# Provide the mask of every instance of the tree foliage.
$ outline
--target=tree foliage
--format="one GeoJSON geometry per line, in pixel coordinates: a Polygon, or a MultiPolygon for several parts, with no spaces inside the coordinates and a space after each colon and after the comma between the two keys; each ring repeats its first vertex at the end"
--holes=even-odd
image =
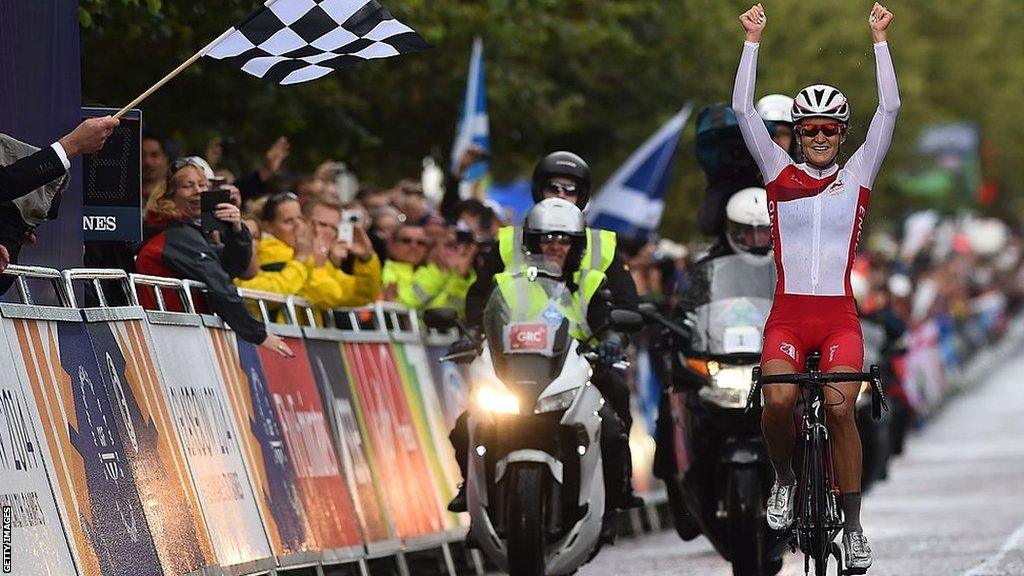
{"type": "MultiPolygon", "coordinates": [[[[226,63],[204,58],[142,105],[146,126],[200,151],[211,135],[231,135],[238,141],[237,169],[248,169],[278,133],[293,140],[292,170],[308,170],[327,157],[345,160],[363,179],[386,184],[417,171],[425,153],[448,154],[463,90],[472,36],[484,37],[494,165],[499,180],[527,173],[537,157],[556,148],[571,148],[591,160],[600,182],[642,141],[687,101],[703,104],[729,100],[742,38],[736,18],[745,5],[736,1],[702,0],[384,0],[386,7],[437,46],[429,52],[363,64],[308,84],[280,87],[244,74],[226,63]]],[[[909,159],[920,127],[941,120],[975,120],[994,147],[1004,176],[1024,158],[1016,131],[1024,122],[1024,108],[1017,104],[1024,92],[1024,62],[1018,57],[1024,47],[1024,4],[1016,0],[969,0],[937,6],[924,0],[903,0],[890,6],[896,15],[890,39],[904,104],[892,152],[878,184],[873,210],[894,213],[909,203],[891,191],[889,173],[909,159]]],[[[254,8],[256,0],[81,0],[84,102],[120,107],[254,8]]],[[[855,2],[774,2],[766,6],[770,22],[763,42],[757,93],[794,92],[804,85],[823,81],[841,87],[851,99],[854,117],[848,153],[859,143],[876,102],[873,58],[867,16],[871,1],[855,2]]],[[[692,126],[685,133],[665,217],[665,233],[690,237],[705,182],[694,159],[692,126]]],[[[1002,182],[1004,195],[1021,196],[1024,186],[1007,176],[1002,182]]]]}

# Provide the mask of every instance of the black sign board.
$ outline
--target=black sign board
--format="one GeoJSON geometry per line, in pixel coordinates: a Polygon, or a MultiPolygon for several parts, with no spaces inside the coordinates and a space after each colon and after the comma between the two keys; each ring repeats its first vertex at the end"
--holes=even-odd
{"type": "MultiPolygon", "coordinates": [[[[120,118],[121,122],[101,150],[93,154],[85,154],[83,158],[84,189],[83,214],[84,239],[88,241],[107,240],[138,242],[142,240],[142,210],[141,201],[142,175],[141,171],[142,133],[141,110],[135,109],[128,112],[120,118]]],[[[83,119],[113,115],[118,109],[83,107],[82,112],[83,119]]]]}

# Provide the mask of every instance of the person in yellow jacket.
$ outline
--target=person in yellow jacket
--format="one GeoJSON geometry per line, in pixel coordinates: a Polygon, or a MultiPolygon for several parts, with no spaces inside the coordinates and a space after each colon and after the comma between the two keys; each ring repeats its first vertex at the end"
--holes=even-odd
{"type": "Polygon", "coordinates": [[[389,244],[389,260],[384,264],[383,281],[385,298],[411,308],[420,310],[438,307],[451,307],[464,316],[466,295],[477,277],[472,268],[475,251],[475,245],[457,242],[453,237],[442,238],[439,245],[432,246],[424,227],[416,225],[403,225],[395,231],[389,244]]]}
{"type": "Polygon", "coordinates": [[[260,242],[258,250],[259,272],[253,279],[235,281],[241,287],[302,297],[316,307],[326,309],[361,306],[373,302],[381,294],[381,265],[364,230],[354,226],[352,245],[338,238],[338,228],[341,221],[340,205],[319,199],[309,200],[302,209],[295,194],[282,193],[269,198],[261,213],[261,221],[266,233],[260,242]],[[342,270],[351,255],[353,261],[351,274],[342,270]]]}

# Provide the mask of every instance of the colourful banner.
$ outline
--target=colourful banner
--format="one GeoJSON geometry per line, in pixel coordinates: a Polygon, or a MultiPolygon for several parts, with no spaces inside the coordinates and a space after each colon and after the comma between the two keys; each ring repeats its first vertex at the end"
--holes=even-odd
{"type": "Polygon", "coordinates": [[[255,348],[249,344],[236,347],[234,333],[216,329],[207,330],[239,434],[239,441],[249,473],[255,488],[273,551],[278,556],[316,549],[317,543],[307,521],[293,469],[287,453],[281,425],[272,407],[264,373],[255,348]]]}
{"type": "MultiPolygon", "coordinates": [[[[125,428],[108,394],[84,324],[14,320],[6,331],[17,335],[23,372],[32,389],[53,463],[53,474],[68,520],[66,524],[76,551],[81,573],[87,576],[160,575],[164,572],[148,521],[144,503],[136,487],[135,470],[129,457],[122,434],[125,428]]],[[[196,558],[185,545],[186,555],[196,558]]]]}
{"type": "Polygon", "coordinates": [[[342,357],[340,344],[334,341],[310,340],[306,342],[307,354],[325,406],[330,418],[331,427],[348,483],[350,494],[354,495],[355,512],[367,544],[394,540],[395,535],[382,492],[376,479],[379,475],[372,466],[371,443],[361,430],[351,387],[342,357]]]}
{"type": "MultiPolygon", "coordinates": [[[[287,343],[296,354],[295,358],[285,358],[272,351],[239,341],[239,348],[250,348],[257,351],[262,362],[272,406],[281,425],[281,430],[300,491],[308,520],[321,550],[362,546],[362,538],[342,467],[337,456],[319,393],[308,362],[304,341],[297,338],[286,338],[287,343]]],[[[250,352],[243,352],[243,358],[250,357],[250,352]]]]}
{"type": "MultiPolygon", "coordinates": [[[[413,420],[425,450],[424,454],[433,474],[435,487],[439,501],[445,504],[454,497],[459,483],[462,479],[452,446],[448,440],[449,428],[445,426],[445,417],[432,378],[427,353],[421,344],[394,343],[393,347],[406,398],[412,411],[413,420]]],[[[446,527],[450,529],[468,525],[467,518],[454,514],[445,513],[446,527]]]]}
{"type": "Polygon", "coordinates": [[[441,506],[434,488],[434,484],[402,386],[393,354],[387,343],[345,343],[344,348],[349,381],[355,383],[358,412],[365,437],[370,438],[379,474],[378,481],[384,490],[399,537],[414,538],[442,532],[446,528],[440,513],[441,506]]]}
{"type": "Polygon", "coordinates": [[[10,526],[10,558],[0,558],[0,572],[29,576],[61,574],[75,574],[74,565],[45,469],[48,452],[41,441],[39,413],[31,395],[24,394],[10,347],[2,346],[0,350],[0,508],[6,515],[4,519],[10,526]]]}
{"type": "Polygon", "coordinates": [[[148,327],[152,348],[159,365],[175,426],[181,439],[219,565],[229,566],[272,557],[272,552],[237,440],[239,436],[230,412],[224,389],[220,384],[210,352],[196,336],[196,327],[153,324],[148,327]]]}

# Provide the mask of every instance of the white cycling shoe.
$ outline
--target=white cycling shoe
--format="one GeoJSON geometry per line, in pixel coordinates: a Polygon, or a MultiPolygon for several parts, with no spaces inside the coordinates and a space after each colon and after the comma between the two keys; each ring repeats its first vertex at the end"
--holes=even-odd
{"type": "Polygon", "coordinates": [[[787,529],[793,524],[796,490],[796,484],[780,485],[777,481],[772,487],[768,500],[766,516],[768,526],[772,529],[777,531],[787,529]]]}
{"type": "Polygon", "coordinates": [[[844,531],[843,542],[846,569],[844,574],[864,574],[872,564],[872,552],[867,540],[862,531],[854,532],[848,532],[844,531]]]}

